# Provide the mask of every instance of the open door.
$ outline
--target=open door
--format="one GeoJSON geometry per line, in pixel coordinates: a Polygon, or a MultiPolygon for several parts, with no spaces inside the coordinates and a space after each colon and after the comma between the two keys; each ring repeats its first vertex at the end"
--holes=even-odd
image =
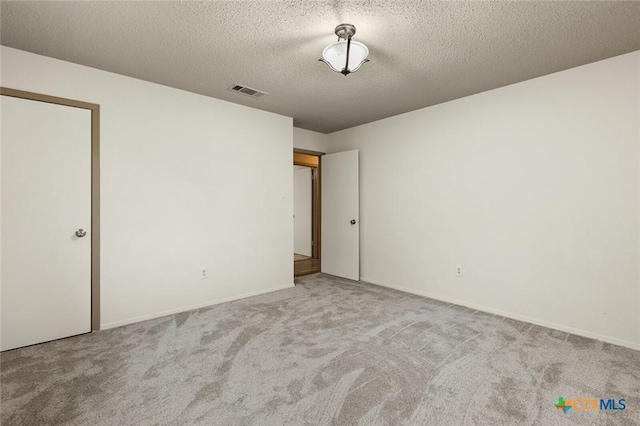
{"type": "Polygon", "coordinates": [[[322,156],[321,160],[322,170],[321,184],[322,200],[321,211],[322,223],[321,272],[354,280],[360,280],[359,263],[359,186],[358,151],[354,150],[322,156]]]}

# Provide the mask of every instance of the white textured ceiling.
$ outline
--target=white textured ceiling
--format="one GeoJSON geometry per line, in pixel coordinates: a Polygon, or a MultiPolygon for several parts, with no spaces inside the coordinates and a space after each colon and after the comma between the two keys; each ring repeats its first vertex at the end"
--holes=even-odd
{"type": "Polygon", "coordinates": [[[298,127],[327,133],[640,49],[640,2],[515,1],[511,2],[343,1],[132,2],[1,2],[1,44],[290,116],[298,127]],[[336,40],[333,28],[344,21],[357,27],[355,39],[369,46],[371,62],[345,78],[317,60],[326,45],[336,40]],[[257,100],[225,90],[236,82],[270,93],[257,100]]]}

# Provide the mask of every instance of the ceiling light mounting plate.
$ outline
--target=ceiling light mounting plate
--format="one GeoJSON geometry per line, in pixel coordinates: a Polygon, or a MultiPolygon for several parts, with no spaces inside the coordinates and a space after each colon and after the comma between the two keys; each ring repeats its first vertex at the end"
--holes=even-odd
{"type": "Polygon", "coordinates": [[[354,25],[350,24],[341,24],[335,27],[335,33],[338,37],[346,40],[354,36],[356,32],[356,29],[354,25]]]}

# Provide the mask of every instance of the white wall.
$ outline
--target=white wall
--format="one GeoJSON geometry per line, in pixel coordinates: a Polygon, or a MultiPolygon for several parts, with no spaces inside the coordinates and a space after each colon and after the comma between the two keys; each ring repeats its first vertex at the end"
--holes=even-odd
{"type": "Polygon", "coordinates": [[[312,169],[310,167],[294,166],[293,178],[294,220],[294,253],[300,254],[308,256],[312,256],[312,177],[311,173],[312,169]]]}
{"type": "Polygon", "coordinates": [[[292,248],[292,119],[226,102],[9,48],[1,47],[1,86],[101,104],[101,217],[102,223],[101,322],[104,328],[226,300],[291,286],[293,281],[292,248]],[[205,265],[209,270],[209,280],[200,280],[200,270],[205,265]]]}
{"type": "Polygon", "coordinates": [[[316,132],[293,127],[293,145],[295,148],[324,153],[328,150],[329,135],[316,132]]]}
{"type": "Polygon", "coordinates": [[[331,134],[329,152],[360,149],[361,278],[368,281],[640,349],[640,87],[640,52],[636,52],[331,134]],[[462,264],[464,277],[455,277],[454,267],[462,264]]]}

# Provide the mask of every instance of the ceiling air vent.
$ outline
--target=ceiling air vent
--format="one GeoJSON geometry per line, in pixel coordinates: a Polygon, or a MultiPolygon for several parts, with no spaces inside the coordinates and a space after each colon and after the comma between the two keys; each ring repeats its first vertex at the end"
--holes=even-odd
{"type": "Polygon", "coordinates": [[[267,93],[245,86],[238,84],[234,84],[228,88],[228,90],[246,95],[251,97],[258,98],[263,97],[261,96],[267,95],[267,93]]]}

